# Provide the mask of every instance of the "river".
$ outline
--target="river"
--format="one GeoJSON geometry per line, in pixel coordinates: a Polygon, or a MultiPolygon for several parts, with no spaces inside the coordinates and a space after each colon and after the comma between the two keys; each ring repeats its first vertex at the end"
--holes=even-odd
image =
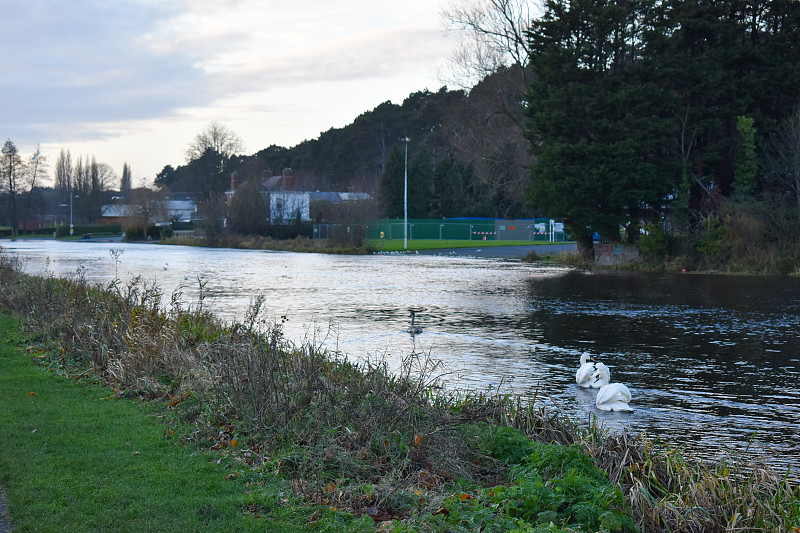
{"type": "Polygon", "coordinates": [[[54,241],[20,240],[0,242],[6,251],[23,257],[28,272],[68,276],[80,271],[90,280],[106,284],[118,276],[123,282],[137,275],[156,282],[166,294],[179,289],[186,305],[197,305],[201,284],[207,295],[203,304],[225,320],[240,320],[257,294],[264,294],[267,316],[284,322],[286,336],[298,344],[309,341],[352,358],[386,359],[391,366],[412,354],[425,354],[443,363],[441,371],[448,387],[531,394],[539,390],[541,401],[551,402],[582,422],[594,417],[610,429],[656,436],[707,459],[728,452],[765,452],[779,468],[791,467],[795,479],[800,465],[800,278],[785,278],[591,271],[527,264],[512,260],[419,255],[340,256],[117,243],[67,243],[54,241]],[[612,382],[626,383],[633,395],[631,414],[601,412],[594,405],[595,391],[578,388],[574,379],[580,353],[587,351],[610,367],[612,382]],[[412,307],[424,332],[414,337],[405,332],[412,307]],[[116,263],[110,250],[123,250],[116,263]]]}

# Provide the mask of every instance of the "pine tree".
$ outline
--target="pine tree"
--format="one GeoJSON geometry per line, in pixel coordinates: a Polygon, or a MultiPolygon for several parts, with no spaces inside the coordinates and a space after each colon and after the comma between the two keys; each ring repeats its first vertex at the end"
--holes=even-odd
{"type": "Polygon", "coordinates": [[[232,231],[242,234],[265,234],[267,229],[267,222],[268,210],[264,197],[260,194],[257,180],[250,180],[237,188],[234,195],[229,204],[228,219],[228,226],[232,231]]]}
{"type": "Polygon", "coordinates": [[[120,184],[120,193],[127,193],[131,191],[132,185],[132,176],[131,169],[126,161],[123,166],[122,174],[120,184]]]}
{"type": "Polygon", "coordinates": [[[434,172],[433,165],[432,156],[430,152],[427,148],[423,147],[414,159],[409,165],[408,174],[408,216],[415,219],[426,218],[430,216],[432,204],[433,186],[433,176],[434,172]]]}
{"type": "Polygon", "coordinates": [[[401,218],[405,215],[403,206],[405,162],[405,151],[396,145],[389,156],[381,181],[379,192],[379,201],[384,214],[388,218],[401,218]]]}

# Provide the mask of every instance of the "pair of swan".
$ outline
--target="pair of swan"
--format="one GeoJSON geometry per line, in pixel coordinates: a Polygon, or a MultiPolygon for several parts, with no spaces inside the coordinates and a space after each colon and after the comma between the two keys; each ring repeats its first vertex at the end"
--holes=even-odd
{"type": "Polygon", "coordinates": [[[596,363],[588,361],[593,359],[589,353],[583,353],[580,359],[580,366],[576,374],[576,382],[582,387],[599,388],[596,400],[596,408],[606,411],[633,412],[632,408],[628,405],[632,398],[630,390],[622,383],[610,383],[610,369],[601,362],[596,363]]]}

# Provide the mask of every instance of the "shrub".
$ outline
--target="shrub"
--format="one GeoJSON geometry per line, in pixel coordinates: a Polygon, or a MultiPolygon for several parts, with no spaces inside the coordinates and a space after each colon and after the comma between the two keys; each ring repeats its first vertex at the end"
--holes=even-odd
{"type": "Polygon", "coordinates": [[[648,223],[643,226],[644,231],[639,237],[637,245],[640,252],[648,259],[654,261],[658,261],[663,260],[667,251],[668,243],[668,238],[661,224],[653,223],[648,223]]]}

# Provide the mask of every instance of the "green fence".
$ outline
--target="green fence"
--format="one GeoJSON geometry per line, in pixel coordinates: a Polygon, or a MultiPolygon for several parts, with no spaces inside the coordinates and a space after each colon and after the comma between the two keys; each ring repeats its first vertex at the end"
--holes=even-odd
{"type": "MultiPolygon", "coordinates": [[[[534,241],[565,240],[562,224],[558,224],[562,228],[557,234],[551,230],[554,221],[547,219],[532,219],[512,221],[491,219],[408,219],[408,232],[405,236],[403,219],[378,219],[358,227],[364,227],[364,234],[367,239],[379,239],[394,240],[406,237],[410,240],[417,239],[446,240],[509,240],[534,241]]],[[[339,228],[340,224],[314,224],[313,238],[330,239],[339,228]]]]}
{"type": "MultiPolygon", "coordinates": [[[[483,240],[483,236],[488,240],[496,239],[495,221],[482,219],[444,220],[418,219],[409,219],[407,239],[471,240],[483,240]]],[[[402,220],[376,220],[366,225],[366,234],[368,239],[404,239],[404,225],[402,220]]]]}

